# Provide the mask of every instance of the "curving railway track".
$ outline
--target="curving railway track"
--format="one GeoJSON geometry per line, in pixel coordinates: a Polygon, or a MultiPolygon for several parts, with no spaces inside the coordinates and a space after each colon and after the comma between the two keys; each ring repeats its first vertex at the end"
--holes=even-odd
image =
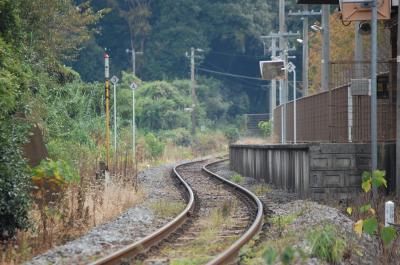
{"type": "Polygon", "coordinates": [[[174,173],[181,187],[187,203],[186,208],[174,219],[166,225],[151,235],[108,256],[96,261],[91,265],[112,264],[141,264],[146,265],[159,264],[169,264],[173,262],[189,264],[230,264],[236,262],[240,248],[251,240],[262,228],[263,216],[263,206],[259,199],[249,191],[232,182],[226,180],[206,168],[214,164],[207,160],[185,163],[174,167],[174,173]]]}

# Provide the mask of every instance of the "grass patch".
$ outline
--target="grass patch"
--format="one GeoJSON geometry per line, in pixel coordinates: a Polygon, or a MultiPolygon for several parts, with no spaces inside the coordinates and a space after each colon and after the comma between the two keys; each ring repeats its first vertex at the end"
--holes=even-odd
{"type": "Polygon", "coordinates": [[[239,174],[236,174],[232,176],[231,180],[237,184],[243,184],[244,182],[244,177],[239,174]]]}
{"type": "Polygon", "coordinates": [[[343,255],[346,248],[346,243],[343,239],[339,237],[336,227],[332,225],[326,225],[314,231],[311,231],[309,235],[309,241],[311,245],[312,249],[312,255],[330,263],[336,264],[342,260],[343,255]]]}
{"type": "Polygon", "coordinates": [[[258,196],[265,195],[267,193],[271,191],[271,189],[265,184],[257,184],[254,188],[254,193],[258,196]]]}
{"type": "Polygon", "coordinates": [[[184,265],[188,264],[192,265],[203,264],[207,263],[213,256],[218,254],[228,246],[232,244],[233,241],[237,240],[238,236],[223,240],[220,239],[219,234],[227,226],[234,224],[231,216],[236,206],[236,203],[231,201],[224,201],[219,207],[212,210],[206,219],[202,220],[202,229],[196,238],[185,246],[180,247],[177,249],[173,249],[167,248],[164,252],[171,256],[176,258],[171,258],[171,264],[178,265],[184,265]]]}
{"type": "Polygon", "coordinates": [[[169,202],[160,200],[150,204],[150,207],[156,216],[163,218],[174,217],[176,216],[184,210],[186,206],[183,202],[169,202]]]}

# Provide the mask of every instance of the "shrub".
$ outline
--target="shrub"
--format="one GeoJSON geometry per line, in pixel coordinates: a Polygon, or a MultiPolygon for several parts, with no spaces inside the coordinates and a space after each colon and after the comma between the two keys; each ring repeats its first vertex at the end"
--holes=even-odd
{"type": "Polygon", "coordinates": [[[236,174],[232,176],[232,181],[238,184],[243,184],[244,182],[244,177],[239,174],[236,174]]]}
{"type": "Polygon", "coordinates": [[[147,149],[151,157],[152,158],[156,158],[160,156],[161,156],[164,151],[165,146],[154,134],[150,133],[149,133],[145,135],[145,140],[147,148],[147,149]]]}
{"type": "Polygon", "coordinates": [[[78,182],[80,178],[63,160],[55,161],[48,159],[42,161],[40,165],[36,167],[32,170],[32,179],[34,200],[38,206],[40,212],[43,229],[43,238],[45,239],[47,235],[47,220],[59,215],[60,203],[64,197],[65,192],[69,184],[78,182]]]}
{"type": "Polygon", "coordinates": [[[260,122],[259,122],[258,126],[262,131],[264,135],[265,136],[267,137],[271,135],[272,131],[272,122],[270,121],[262,121],[260,122]]]}
{"type": "Polygon", "coordinates": [[[312,232],[309,236],[312,248],[312,255],[320,258],[325,261],[332,263],[337,263],[341,261],[346,245],[345,241],[337,236],[337,232],[335,227],[331,225],[327,225],[323,227],[312,232]]]}
{"type": "Polygon", "coordinates": [[[238,140],[240,136],[239,131],[237,128],[233,127],[230,127],[226,129],[225,128],[224,133],[225,135],[229,142],[229,143],[233,143],[237,141],[238,140]]]}
{"type": "Polygon", "coordinates": [[[28,216],[28,212],[30,204],[29,188],[29,177],[28,168],[24,159],[23,159],[21,147],[24,141],[24,136],[26,133],[26,127],[14,122],[2,120],[0,123],[0,142],[2,143],[0,149],[0,239],[7,239],[13,237],[17,229],[25,229],[29,227],[28,216]]]}

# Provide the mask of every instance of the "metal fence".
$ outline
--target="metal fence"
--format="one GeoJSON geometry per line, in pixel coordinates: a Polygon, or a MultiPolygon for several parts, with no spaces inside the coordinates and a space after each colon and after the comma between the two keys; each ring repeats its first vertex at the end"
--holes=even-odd
{"type": "MultiPolygon", "coordinates": [[[[330,76],[331,82],[329,91],[302,98],[297,100],[297,142],[370,142],[370,96],[366,95],[354,95],[350,85],[352,79],[370,79],[370,64],[367,62],[331,62],[330,67],[330,76]]],[[[378,141],[385,141],[395,140],[396,133],[395,128],[396,121],[395,106],[395,77],[396,69],[394,61],[378,62],[378,141]]],[[[293,141],[294,116],[293,111],[293,102],[288,102],[286,110],[286,139],[289,143],[293,141]]],[[[279,105],[274,112],[274,133],[281,139],[282,117],[283,106],[279,105]]]]}
{"type": "Polygon", "coordinates": [[[246,114],[244,115],[245,119],[246,133],[248,136],[258,136],[262,135],[262,132],[258,125],[261,121],[269,121],[270,119],[270,114],[268,113],[264,113],[266,114],[246,114]]]}

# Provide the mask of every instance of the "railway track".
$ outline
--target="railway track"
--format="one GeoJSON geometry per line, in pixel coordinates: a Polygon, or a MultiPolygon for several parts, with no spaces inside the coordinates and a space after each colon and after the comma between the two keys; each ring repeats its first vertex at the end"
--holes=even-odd
{"type": "Polygon", "coordinates": [[[191,264],[230,264],[236,262],[240,248],[252,239],[261,230],[263,217],[263,207],[259,199],[249,191],[211,172],[207,167],[213,164],[208,161],[197,161],[179,165],[174,168],[174,173],[183,189],[187,203],[186,208],[172,221],[151,235],[123,249],[93,263],[91,265],[114,264],[133,264],[154,265],[169,264],[173,261],[191,264]]]}

